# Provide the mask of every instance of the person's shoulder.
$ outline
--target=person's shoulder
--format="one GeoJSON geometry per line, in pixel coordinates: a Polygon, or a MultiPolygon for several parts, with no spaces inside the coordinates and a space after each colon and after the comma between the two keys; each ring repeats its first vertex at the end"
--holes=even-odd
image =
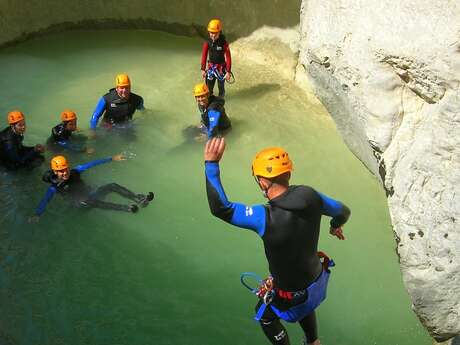
{"type": "Polygon", "coordinates": [[[211,109],[222,107],[225,105],[225,99],[221,97],[213,95],[211,95],[209,101],[209,108],[213,108],[211,109]]]}
{"type": "Polygon", "coordinates": [[[291,190],[296,192],[294,193],[296,193],[304,195],[304,197],[309,198],[311,198],[315,199],[320,197],[317,191],[312,187],[308,185],[292,185],[288,188],[291,190]]]}
{"type": "Polygon", "coordinates": [[[110,88],[112,89],[109,89],[107,93],[106,93],[101,97],[105,98],[109,96],[112,96],[117,94],[116,91],[116,89],[114,88],[110,88]]]}

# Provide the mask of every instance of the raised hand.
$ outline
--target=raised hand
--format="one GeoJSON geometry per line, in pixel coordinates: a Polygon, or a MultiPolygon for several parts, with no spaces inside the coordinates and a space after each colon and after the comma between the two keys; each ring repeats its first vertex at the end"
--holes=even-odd
{"type": "Polygon", "coordinates": [[[126,160],[126,156],[122,154],[119,154],[112,156],[112,160],[115,161],[122,161],[126,160]]]}
{"type": "Polygon", "coordinates": [[[215,137],[217,138],[212,138],[206,143],[204,153],[204,157],[205,161],[212,161],[219,162],[221,159],[225,150],[225,142],[224,138],[215,137]]]}

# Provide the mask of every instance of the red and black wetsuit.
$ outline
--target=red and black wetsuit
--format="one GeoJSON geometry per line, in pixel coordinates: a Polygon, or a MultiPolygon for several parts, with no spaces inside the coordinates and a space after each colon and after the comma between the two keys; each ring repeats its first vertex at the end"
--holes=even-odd
{"type": "MultiPolygon", "coordinates": [[[[205,71],[215,67],[218,73],[223,77],[227,72],[231,72],[232,63],[231,60],[231,55],[229,45],[223,34],[220,34],[217,40],[213,41],[209,38],[203,43],[201,63],[201,70],[205,71]]],[[[213,77],[207,77],[206,82],[210,90],[210,94],[212,94],[215,82],[217,78],[213,77]]],[[[224,80],[218,80],[219,96],[225,97],[224,80]]]]}

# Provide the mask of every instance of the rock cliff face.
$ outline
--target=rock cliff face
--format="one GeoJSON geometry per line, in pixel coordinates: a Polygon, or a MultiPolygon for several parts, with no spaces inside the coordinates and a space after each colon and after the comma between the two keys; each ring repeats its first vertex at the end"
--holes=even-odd
{"type": "Polygon", "coordinates": [[[444,340],[460,333],[460,75],[460,3],[455,0],[385,0],[381,1],[353,0],[329,1],[303,0],[301,10],[301,45],[297,75],[301,77],[306,71],[318,96],[333,117],[347,144],[369,169],[381,177],[387,193],[403,278],[417,315],[435,339],[444,340]]]}

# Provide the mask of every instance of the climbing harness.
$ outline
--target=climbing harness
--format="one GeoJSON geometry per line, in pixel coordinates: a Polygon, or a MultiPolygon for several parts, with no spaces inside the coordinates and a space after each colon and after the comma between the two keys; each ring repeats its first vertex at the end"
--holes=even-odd
{"type": "Polygon", "coordinates": [[[228,81],[225,78],[225,73],[223,73],[223,69],[218,65],[209,63],[208,66],[206,77],[208,80],[212,80],[215,78],[220,81],[227,81],[227,83],[232,84],[235,82],[235,78],[233,72],[229,72],[231,77],[228,81]]]}
{"type": "MultiPolygon", "coordinates": [[[[296,292],[285,291],[279,288],[275,289],[273,282],[273,276],[268,276],[265,280],[255,273],[251,272],[245,272],[241,273],[240,280],[243,286],[244,286],[261,299],[263,300],[264,304],[268,305],[272,302],[276,294],[280,297],[284,299],[290,300],[297,299],[304,296],[307,290],[294,291],[296,292]],[[257,287],[251,287],[246,281],[249,277],[257,281],[257,287]]],[[[323,271],[327,272],[329,275],[330,271],[329,268],[335,266],[334,261],[327,256],[324,252],[320,251],[317,254],[323,267],[323,271]]]]}

